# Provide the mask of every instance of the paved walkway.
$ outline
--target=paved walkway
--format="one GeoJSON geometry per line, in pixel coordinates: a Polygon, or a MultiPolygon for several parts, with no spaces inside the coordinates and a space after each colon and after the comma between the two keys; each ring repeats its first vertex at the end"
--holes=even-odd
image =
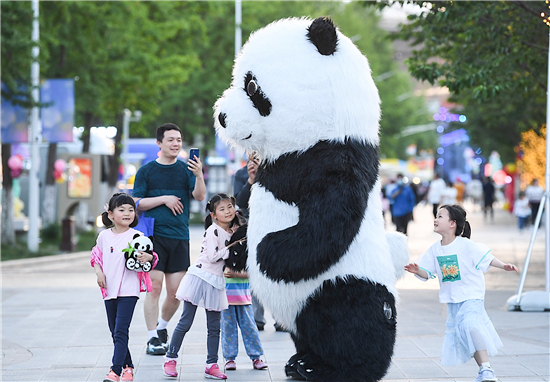
{"type": "MultiPolygon", "coordinates": [[[[0,381],[101,381],[109,369],[112,352],[112,345],[100,293],[96,285],[94,272],[89,266],[89,253],[83,252],[37,259],[2,262],[2,363],[0,381]]],[[[438,285],[436,280],[423,283],[408,275],[398,283],[401,299],[398,309],[398,336],[392,365],[383,381],[472,381],[478,373],[474,360],[460,367],[442,367],[438,363],[445,325],[444,308],[438,301],[438,285]]],[[[505,345],[491,361],[501,381],[550,381],[549,313],[508,312],[505,301],[517,290],[519,275],[492,268],[486,275],[487,288],[486,308],[505,345]]],[[[522,269],[530,236],[530,232],[518,233],[514,217],[497,209],[494,222],[485,223],[479,211],[468,205],[473,229],[472,239],[489,245],[497,257],[506,262],[514,262],[522,269]]],[[[237,361],[238,371],[228,372],[230,381],[289,381],[284,374],[284,363],[295,352],[288,333],[275,332],[271,316],[267,314],[268,323],[261,337],[269,370],[254,371],[242,348],[237,361]]],[[[147,339],[141,299],[136,309],[130,333],[130,347],[136,367],[135,381],[162,381],[162,357],[145,355],[145,346],[147,339]]],[[[181,357],[179,381],[203,381],[203,367],[206,351],[206,329],[204,313],[199,312],[194,325],[185,339],[181,357]]],[[[419,206],[415,211],[415,221],[409,225],[411,259],[415,259],[440,237],[432,232],[431,207],[419,206]]],[[[538,235],[524,290],[544,289],[544,231],[538,235]]],[[[202,232],[201,227],[192,227],[191,252],[198,254],[202,232]]],[[[168,325],[170,334],[179,316],[168,325]]]]}

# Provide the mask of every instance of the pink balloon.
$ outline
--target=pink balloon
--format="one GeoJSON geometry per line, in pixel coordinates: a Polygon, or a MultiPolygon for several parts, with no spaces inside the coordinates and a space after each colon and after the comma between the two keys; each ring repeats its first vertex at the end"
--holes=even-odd
{"type": "Polygon", "coordinates": [[[62,173],[62,171],[54,170],[53,175],[55,179],[57,179],[61,177],[62,173]]]}
{"type": "Polygon", "coordinates": [[[21,174],[21,170],[11,170],[10,173],[11,177],[14,178],[18,178],[21,174]]]}
{"type": "Polygon", "coordinates": [[[16,155],[12,156],[8,159],[8,165],[10,169],[15,171],[23,169],[22,168],[22,161],[19,156],[14,156],[16,155]]]}
{"type": "Polygon", "coordinates": [[[66,164],[64,160],[62,159],[57,159],[54,163],[54,169],[59,172],[61,173],[62,172],[65,170],[66,164]]]}

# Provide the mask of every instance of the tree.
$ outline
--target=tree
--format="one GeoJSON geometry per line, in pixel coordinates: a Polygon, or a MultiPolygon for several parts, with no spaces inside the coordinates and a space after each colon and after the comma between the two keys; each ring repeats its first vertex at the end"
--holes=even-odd
{"type": "MultiPolygon", "coordinates": [[[[492,146],[500,151],[505,160],[513,158],[513,149],[520,141],[520,132],[532,129],[539,131],[545,117],[548,45],[548,29],[539,16],[547,7],[543,1],[524,2],[520,1],[477,2],[445,1],[400,1],[398,3],[413,3],[424,7],[424,13],[409,16],[410,23],[403,26],[392,38],[410,41],[417,48],[408,62],[410,73],[418,79],[448,87],[452,95],[451,100],[464,106],[462,113],[467,115],[470,121],[466,126],[474,142],[481,146],[492,146]]],[[[391,1],[382,1],[379,6],[390,6],[391,1]]]]}
{"type": "Polygon", "coordinates": [[[544,184],[544,180],[546,161],[546,125],[538,133],[532,130],[521,133],[521,138],[520,149],[522,150],[523,154],[520,161],[522,169],[522,185],[529,185],[534,179],[538,179],[539,184],[544,184]]]}

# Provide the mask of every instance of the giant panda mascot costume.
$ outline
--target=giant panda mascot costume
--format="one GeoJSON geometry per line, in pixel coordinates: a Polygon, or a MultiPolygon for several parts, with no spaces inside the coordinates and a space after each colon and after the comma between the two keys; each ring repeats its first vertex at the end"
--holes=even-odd
{"type": "Polygon", "coordinates": [[[232,84],[214,106],[215,127],[221,139],[246,152],[257,150],[262,158],[249,202],[250,214],[248,225],[248,269],[252,291],[272,313],[278,322],[290,331],[297,350],[284,367],[287,376],[300,380],[315,381],[379,381],[385,374],[390,364],[396,335],[396,281],[408,259],[407,243],[401,234],[386,234],[383,221],[379,177],[379,135],[380,101],[367,60],[349,39],[340,33],[329,18],[308,19],[304,18],[276,21],[251,35],[235,61],[232,84]]]}

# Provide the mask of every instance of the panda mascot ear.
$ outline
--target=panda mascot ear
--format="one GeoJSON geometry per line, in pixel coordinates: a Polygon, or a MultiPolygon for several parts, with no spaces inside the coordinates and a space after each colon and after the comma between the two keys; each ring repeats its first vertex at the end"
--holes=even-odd
{"type": "Polygon", "coordinates": [[[152,235],[150,236],[147,237],[151,240],[152,244],[154,241],[153,240],[153,236],[152,235]]]}
{"type": "Polygon", "coordinates": [[[320,17],[315,19],[309,27],[307,37],[317,48],[322,55],[332,55],[336,50],[338,41],[337,37],[336,28],[331,19],[327,17],[320,17]]]}
{"type": "Polygon", "coordinates": [[[134,240],[142,235],[136,233],[136,235],[135,233],[132,240],[134,240]]]}

